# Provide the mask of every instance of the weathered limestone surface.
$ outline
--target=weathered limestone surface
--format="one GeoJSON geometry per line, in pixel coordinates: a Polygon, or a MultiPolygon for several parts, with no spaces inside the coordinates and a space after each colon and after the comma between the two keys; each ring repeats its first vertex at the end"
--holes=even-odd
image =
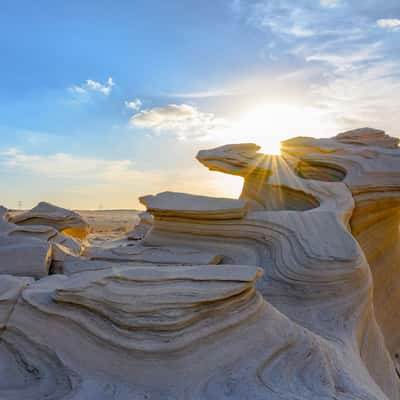
{"type": "MultiPolygon", "coordinates": [[[[400,380],[396,370],[400,339],[397,328],[400,297],[399,283],[400,153],[397,140],[380,131],[366,128],[340,134],[332,139],[296,138],[283,142],[281,157],[261,154],[256,144],[235,144],[198,152],[197,159],[209,169],[244,177],[244,186],[239,200],[215,198],[168,192],[140,198],[147,208],[137,231],[101,247],[88,246],[83,252],[61,238],[52,244],[59,273],[36,281],[3,275],[0,280],[0,399],[168,399],[351,400],[400,400],[400,380]]],[[[15,226],[0,218],[0,230],[5,239],[25,240],[36,233],[38,243],[49,243],[50,234],[38,227],[29,232],[15,233],[15,226]]]]}

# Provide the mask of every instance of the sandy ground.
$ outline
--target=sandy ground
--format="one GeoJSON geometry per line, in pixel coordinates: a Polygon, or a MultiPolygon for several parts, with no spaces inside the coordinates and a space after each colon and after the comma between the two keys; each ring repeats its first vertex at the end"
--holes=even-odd
{"type": "MultiPolygon", "coordinates": [[[[101,245],[106,241],[116,239],[124,236],[125,233],[131,231],[139,221],[138,215],[141,211],[135,210],[73,210],[80,214],[89,224],[91,228],[91,232],[88,238],[90,244],[97,245],[101,245]]],[[[13,210],[12,213],[17,214],[24,211],[19,211],[13,210]]]]}
{"type": "MultiPolygon", "coordinates": [[[[139,220],[137,215],[141,212],[137,210],[95,210],[97,211],[89,210],[73,210],[78,213],[90,224],[92,233],[104,233],[115,232],[120,234],[132,230],[139,220]]],[[[10,214],[18,214],[26,210],[10,210],[10,214]]]]}
{"type": "Polygon", "coordinates": [[[117,235],[132,230],[139,220],[138,216],[137,216],[140,211],[134,210],[103,210],[99,211],[79,210],[74,210],[78,213],[88,222],[91,227],[92,234],[113,233],[117,235]]]}

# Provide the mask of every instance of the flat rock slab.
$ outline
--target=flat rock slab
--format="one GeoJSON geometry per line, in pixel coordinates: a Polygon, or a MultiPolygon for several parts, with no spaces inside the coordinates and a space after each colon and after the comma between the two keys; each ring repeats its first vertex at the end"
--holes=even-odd
{"type": "Polygon", "coordinates": [[[53,270],[53,272],[69,276],[78,273],[92,271],[96,271],[108,269],[115,269],[113,270],[121,269],[127,267],[127,263],[121,263],[109,261],[95,260],[85,258],[81,257],[66,257],[66,259],[59,264],[61,266],[57,265],[58,269],[53,270]]]}
{"type": "Polygon", "coordinates": [[[193,219],[218,219],[222,220],[227,219],[239,219],[244,217],[247,212],[247,203],[242,200],[223,198],[216,198],[205,196],[193,195],[175,192],[163,192],[154,196],[152,195],[142,197],[139,199],[142,204],[146,206],[148,211],[155,217],[177,217],[193,219]]]}
{"type": "Polygon", "coordinates": [[[166,265],[173,264],[179,265],[212,264],[218,264],[223,260],[223,255],[199,250],[186,247],[170,246],[146,246],[138,245],[136,246],[128,246],[109,249],[105,249],[98,247],[90,247],[85,250],[83,255],[92,259],[107,261],[124,262],[146,263],[166,265]]]}

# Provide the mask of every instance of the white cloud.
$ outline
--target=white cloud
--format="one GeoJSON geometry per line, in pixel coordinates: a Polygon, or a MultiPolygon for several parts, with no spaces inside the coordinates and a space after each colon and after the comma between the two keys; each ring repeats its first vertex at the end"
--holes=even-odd
{"type": "Polygon", "coordinates": [[[125,106],[130,109],[135,110],[139,110],[142,105],[142,101],[140,99],[136,98],[135,100],[131,101],[125,101],[125,106]]]}
{"type": "Polygon", "coordinates": [[[113,77],[109,77],[106,83],[102,84],[93,80],[89,79],[86,82],[86,83],[80,86],[76,85],[71,86],[73,87],[68,88],[69,91],[76,94],[87,94],[89,91],[100,92],[105,95],[109,95],[110,91],[111,93],[112,88],[115,84],[112,78],[113,77]]]}
{"type": "Polygon", "coordinates": [[[67,89],[70,91],[70,92],[80,94],[86,94],[87,92],[87,90],[82,87],[75,85],[67,89]]]}
{"type": "Polygon", "coordinates": [[[387,29],[391,29],[395,30],[400,29],[400,19],[392,18],[394,19],[381,19],[377,20],[377,24],[380,28],[387,29]]]}
{"type": "Polygon", "coordinates": [[[219,129],[223,129],[226,125],[226,121],[221,118],[217,118],[214,114],[201,112],[196,107],[186,104],[170,104],[166,106],[143,110],[133,116],[130,121],[131,126],[150,129],[159,134],[163,132],[172,132],[180,139],[197,139],[202,140],[212,138],[217,134],[219,129]]]}
{"type": "Polygon", "coordinates": [[[341,0],[320,0],[320,3],[321,7],[328,8],[335,8],[340,6],[341,2],[341,0]]]}

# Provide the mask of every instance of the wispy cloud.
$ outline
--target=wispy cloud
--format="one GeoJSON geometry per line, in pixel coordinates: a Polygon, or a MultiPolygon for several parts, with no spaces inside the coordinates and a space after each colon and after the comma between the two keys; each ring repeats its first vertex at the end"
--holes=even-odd
{"type": "Polygon", "coordinates": [[[70,87],[69,86],[68,90],[73,93],[82,94],[86,94],[88,90],[83,87],[75,85],[74,85],[70,87]]]}
{"type": "Polygon", "coordinates": [[[28,154],[16,148],[9,148],[4,150],[0,151],[0,165],[4,168],[23,171],[53,178],[74,180],[91,179],[103,181],[126,181],[138,178],[142,172],[137,170],[131,160],[108,160],[85,157],[80,157],[65,153],[58,153],[46,155],[32,154],[28,154]]]}
{"type": "MultiPolygon", "coordinates": [[[[353,13],[349,7],[345,7],[345,3],[339,0],[321,0],[318,2],[312,2],[305,0],[300,0],[295,2],[288,0],[250,0],[241,3],[240,11],[242,15],[247,22],[272,35],[269,39],[274,41],[282,39],[285,43],[285,49],[293,46],[299,43],[299,41],[313,42],[329,41],[341,37],[347,37],[355,31],[360,32],[353,27],[364,27],[367,22],[365,18],[353,13]]],[[[275,48],[280,48],[280,46],[275,46],[275,48]]]]}
{"type": "Polygon", "coordinates": [[[398,63],[378,63],[373,66],[365,67],[342,74],[325,85],[315,85],[311,92],[314,103],[324,110],[327,116],[341,124],[343,127],[350,128],[367,125],[385,129],[392,134],[399,134],[398,107],[400,103],[400,81],[398,77],[398,63]]]}
{"type": "Polygon", "coordinates": [[[254,3],[252,1],[250,7],[247,7],[247,18],[250,23],[254,24],[263,30],[268,31],[280,36],[307,37],[314,36],[315,32],[308,20],[304,15],[304,10],[290,2],[284,1],[273,0],[269,1],[262,1],[254,3]]]}
{"type": "Polygon", "coordinates": [[[231,88],[227,89],[223,88],[224,89],[212,89],[201,91],[183,92],[179,92],[169,93],[165,94],[166,97],[186,99],[199,99],[215,97],[221,97],[230,96],[235,94],[235,91],[231,88]]]}
{"type": "MultiPolygon", "coordinates": [[[[108,160],[96,158],[80,157],[64,153],[59,153],[46,155],[30,154],[15,148],[0,149],[0,168],[9,173],[21,172],[23,176],[15,175],[16,180],[21,179],[20,185],[32,181],[31,175],[35,175],[40,179],[41,187],[37,194],[32,192],[32,204],[44,199],[69,207],[84,207],[92,208],[101,202],[104,207],[115,208],[127,208],[140,207],[137,198],[142,195],[161,192],[166,190],[179,191],[184,187],[186,192],[222,196],[231,195],[230,190],[220,183],[222,178],[219,174],[210,175],[202,166],[194,164],[193,167],[183,168],[144,169],[137,166],[130,160],[108,160]]],[[[232,195],[238,196],[234,189],[232,195]]]]}
{"type": "Polygon", "coordinates": [[[110,76],[105,84],[89,79],[83,84],[81,85],[74,85],[68,88],[68,89],[71,93],[85,95],[83,94],[87,94],[92,91],[93,92],[99,92],[105,95],[109,95],[112,89],[112,88],[115,84],[112,78],[110,76]]]}
{"type": "Polygon", "coordinates": [[[381,19],[377,20],[377,25],[381,28],[395,30],[399,30],[400,28],[400,19],[394,18],[390,18],[392,19],[381,19]]]}
{"type": "Polygon", "coordinates": [[[320,0],[320,3],[321,7],[328,8],[335,8],[340,6],[342,2],[340,1],[342,0],[320,0]]]}
{"type": "Polygon", "coordinates": [[[314,61],[323,62],[334,67],[336,72],[342,72],[356,69],[366,63],[376,61],[382,59],[384,55],[380,52],[382,45],[381,41],[380,42],[372,43],[364,47],[357,50],[344,48],[343,50],[334,52],[317,53],[309,55],[305,55],[305,60],[309,62],[314,61]]]}
{"type": "Polygon", "coordinates": [[[333,119],[344,129],[359,125],[371,125],[385,129],[394,135],[399,133],[398,113],[395,109],[400,100],[399,94],[400,80],[400,57],[398,56],[397,31],[400,27],[400,20],[396,18],[378,18],[384,15],[397,15],[400,11],[398,1],[390,0],[380,3],[378,8],[376,2],[368,1],[361,4],[352,1],[324,0],[313,3],[306,0],[295,2],[284,0],[250,0],[246,2],[240,2],[240,11],[243,19],[265,33],[266,42],[276,44],[267,48],[272,53],[270,58],[278,62],[283,59],[286,65],[290,59],[291,68],[285,68],[281,75],[276,77],[277,82],[289,79],[291,85],[301,84],[309,105],[322,109],[327,117],[333,119]],[[396,31],[396,35],[387,35],[386,30],[396,31]]]}
{"type": "Polygon", "coordinates": [[[135,110],[136,110],[140,109],[142,105],[142,101],[140,99],[136,98],[135,100],[131,101],[125,101],[125,106],[130,109],[135,110]]]}
{"type": "Polygon", "coordinates": [[[214,136],[218,130],[222,128],[226,123],[224,119],[216,117],[214,114],[202,112],[195,107],[187,104],[170,104],[163,107],[159,107],[143,110],[133,116],[130,120],[131,126],[149,129],[158,134],[165,132],[173,133],[180,139],[194,139],[203,140],[214,136]]]}

